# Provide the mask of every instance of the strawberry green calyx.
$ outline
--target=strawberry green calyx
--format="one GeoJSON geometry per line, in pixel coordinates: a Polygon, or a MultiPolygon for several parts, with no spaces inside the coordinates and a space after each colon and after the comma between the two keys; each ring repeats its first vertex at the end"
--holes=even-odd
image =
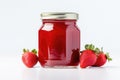
{"type": "Polygon", "coordinates": [[[92,44],[86,44],[85,47],[86,50],[91,50],[95,52],[96,54],[100,53],[100,49],[96,47],[92,44]]]}
{"type": "Polygon", "coordinates": [[[94,50],[95,46],[92,44],[90,44],[90,49],[93,50],[94,50]]]}
{"type": "Polygon", "coordinates": [[[96,54],[100,54],[98,53],[103,52],[103,48],[102,46],[100,50],[97,46],[96,48],[93,44],[86,44],[85,47],[86,50],[91,50],[95,52],[96,54]]]}
{"type": "Polygon", "coordinates": [[[94,50],[95,46],[92,44],[86,44],[85,47],[85,49],[90,50],[94,50]]]}
{"type": "Polygon", "coordinates": [[[26,53],[24,52],[29,52],[29,49],[25,49],[24,47],[23,52],[26,53]]]}
{"type": "Polygon", "coordinates": [[[95,51],[94,49],[95,53],[99,54],[100,53],[100,49],[99,48],[95,48],[95,51]]]}
{"type": "Polygon", "coordinates": [[[104,54],[106,55],[108,61],[112,61],[112,59],[109,55],[109,53],[104,54]]]}
{"type": "Polygon", "coordinates": [[[89,49],[89,44],[86,44],[85,47],[85,49],[89,49]]]}
{"type": "Polygon", "coordinates": [[[37,50],[35,49],[34,49],[30,52],[34,52],[32,53],[37,54],[37,50]]]}
{"type": "Polygon", "coordinates": [[[37,50],[35,49],[31,49],[33,50],[29,51],[29,49],[25,49],[24,47],[23,52],[25,53],[27,52],[31,52],[36,55],[37,54],[37,50]]]}

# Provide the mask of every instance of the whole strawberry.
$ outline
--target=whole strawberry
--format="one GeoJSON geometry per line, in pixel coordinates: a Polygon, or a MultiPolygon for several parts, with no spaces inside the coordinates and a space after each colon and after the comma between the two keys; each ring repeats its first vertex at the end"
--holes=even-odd
{"type": "Polygon", "coordinates": [[[111,61],[112,59],[111,57],[110,59],[109,53],[106,53],[106,55],[103,51],[103,48],[101,48],[101,51],[99,48],[95,48],[95,46],[91,44],[87,44],[86,46],[85,44],[85,49],[87,50],[83,50],[81,53],[80,58],[80,66],[81,68],[85,68],[89,66],[93,66],[98,67],[102,66],[108,61],[106,60],[111,61]]]}
{"type": "Polygon", "coordinates": [[[99,67],[104,65],[107,61],[107,60],[110,61],[113,59],[111,57],[110,59],[109,53],[107,53],[105,54],[101,48],[101,50],[100,52],[98,48],[98,51],[96,53],[97,57],[97,61],[96,62],[93,66],[99,67]]]}
{"type": "Polygon", "coordinates": [[[80,67],[82,68],[86,68],[86,67],[94,65],[97,59],[97,57],[94,51],[93,52],[94,48],[94,45],[90,44],[91,45],[85,45],[85,49],[87,50],[82,51],[82,52],[80,56],[80,67]]]}
{"type": "Polygon", "coordinates": [[[22,60],[25,65],[29,68],[31,68],[38,62],[38,58],[36,54],[37,54],[37,51],[34,49],[31,51],[24,49],[23,48],[23,52],[24,52],[22,56],[22,60]]]}

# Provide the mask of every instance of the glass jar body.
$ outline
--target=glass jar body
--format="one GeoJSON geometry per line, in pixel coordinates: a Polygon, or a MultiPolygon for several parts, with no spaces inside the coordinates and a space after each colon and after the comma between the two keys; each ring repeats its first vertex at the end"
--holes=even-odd
{"type": "Polygon", "coordinates": [[[47,19],[43,19],[42,21],[43,23],[41,28],[39,29],[38,34],[38,49],[39,61],[42,67],[74,67],[78,66],[80,58],[79,56],[80,46],[80,31],[76,25],[76,20],[61,20],[47,19]]]}

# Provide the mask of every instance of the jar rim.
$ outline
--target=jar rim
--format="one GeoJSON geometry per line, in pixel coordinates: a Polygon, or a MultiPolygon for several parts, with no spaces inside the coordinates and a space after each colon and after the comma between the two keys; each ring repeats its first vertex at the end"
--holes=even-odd
{"type": "Polygon", "coordinates": [[[41,15],[41,19],[52,19],[63,20],[67,19],[74,20],[78,20],[78,13],[72,12],[44,12],[39,15],[41,15]]]}

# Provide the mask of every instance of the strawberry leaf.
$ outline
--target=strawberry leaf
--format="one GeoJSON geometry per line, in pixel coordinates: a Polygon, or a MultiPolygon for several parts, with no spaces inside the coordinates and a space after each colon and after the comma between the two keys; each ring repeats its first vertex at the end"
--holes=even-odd
{"type": "Polygon", "coordinates": [[[89,44],[86,44],[85,47],[85,49],[89,49],[89,44]]]}
{"type": "Polygon", "coordinates": [[[99,48],[95,48],[94,52],[95,50],[95,54],[96,52],[97,54],[101,51],[100,50],[99,48]]]}
{"type": "Polygon", "coordinates": [[[34,52],[32,53],[37,54],[37,50],[35,49],[34,49],[30,52],[34,52]]]}
{"type": "Polygon", "coordinates": [[[26,53],[24,52],[29,52],[29,49],[25,49],[24,47],[23,52],[26,53]]]}
{"type": "Polygon", "coordinates": [[[112,61],[112,58],[110,58],[109,53],[106,53],[106,58],[107,56],[108,61],[112,61]]]}
{"type": "Polygon", "coordinates": [[[90,50],[94,50],[95,46],[92,44],[89,45],[90,47],[89,46],[90,50]]]}
{"type": "Polygon", "coordinates": [[[86,44],[85,47],[86,50],[93,50],[94,51],[95,46],[92,44],[86,44]]]}

